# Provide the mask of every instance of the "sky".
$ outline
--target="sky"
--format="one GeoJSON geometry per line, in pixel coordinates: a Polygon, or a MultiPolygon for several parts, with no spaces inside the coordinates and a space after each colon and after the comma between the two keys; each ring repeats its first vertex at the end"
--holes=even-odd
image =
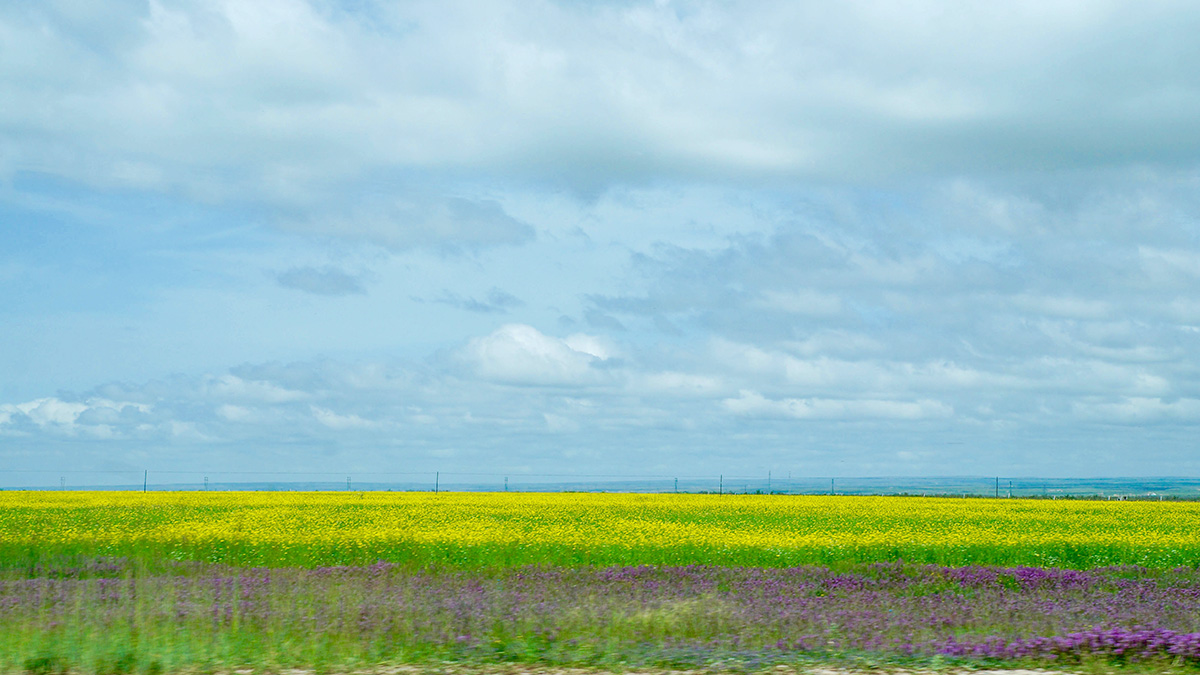
{"type": "Polygon", "coordinates": [[[106,480],[149,472],[488,473],[519,475],[1162,476],[1200,476],[1200,39],[1200,5],[1190,2],[1029,1],[775,2],[236,0],[0,3],[0,467],[4,486],[106,480]]]}

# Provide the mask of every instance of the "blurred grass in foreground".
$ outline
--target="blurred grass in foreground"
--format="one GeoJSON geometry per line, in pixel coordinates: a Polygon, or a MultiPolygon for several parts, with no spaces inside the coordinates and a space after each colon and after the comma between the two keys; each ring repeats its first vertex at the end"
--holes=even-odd
{"type": "Polygon", "coordinates": [[[26,671],[45,675],[66,670],[109,675],[314,669],[319,672],[361,672],[401,663],[515,663],[562,666],[754,670],[821,659],[872,658],[880,662],[952,660],[971,665],[1154,664],[1156,670],[1200,667],[1200,573],[1196,569],[1150,570],[1129,567],[1087,571],[1036,568],[958,567],[889,563],[849,566],[840,571],[818,566],[780,569],[712,566],[546,567],[491,570],[441,568],[420,570],[381,563],[363,567],[252,569],[182,562],[156,575],[109,559],[44,578],[0,580],[0,672],[26,671]]]}

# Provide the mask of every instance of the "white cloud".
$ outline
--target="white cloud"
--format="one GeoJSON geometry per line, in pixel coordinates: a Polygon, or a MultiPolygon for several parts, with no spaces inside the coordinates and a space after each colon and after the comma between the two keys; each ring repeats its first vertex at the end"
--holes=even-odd
{"type": "Polygon", "coordinates": [[[1093,358],[1046,358],[1030,358],[1020,366],[1029,387],[1050,391],[1068,392],[1085,395],[1103,392],[1113,394],[1164,395],[1172,389],[1172,381],[1167,376],[1149,371],[1145,366],[1119,362],[1115,363],[1093,358]]]}
{"type": "Polygon", "coordinates": [[[72,426],[82,413],[89,409],[89,405],[78,402],[65,402],[55,398],[43,398],[17,405],[14,407],[39,426],[44,426],[52,424],[67,427],[72,426]]]}
{"type": "Polygon", "coordinates": [[[574,351],[591,356],[602,361],[608,360],[614,356],[616,350],[608,341],[600,337],[583,334],[572,334],[562,341],[574,351]]]}
{"type": "Polygon", "coordinates": [[[171,438],[186,442],[211,442],[218,439],[201,431],[197,424],[192,422],[175,420],[171,420],[166,423],[166,427],[171,438]]]}
{"type": "Polygon", "coordinates": [[[313,417],[320,423],[329,428],[337,430],[360,429],[368,429],[377,426],[374,422],[365,419],[356,414],[338,414],[331,410],[312,405],[310,409],[313,417]]]}
{"type": "MultiPolygon", "coordinates": [[[[1200,44],[1192,34],[1200,10],[1186,3],[941,3],[606,3],[500,2],[327,3],[310,0],[116,0],[100,10],[78,3],[0,3],[0,222],[55,222],[63,235],[0,227],[6,335],[0,354],[9,404],[0,404],[2,429],[51,445],[70,434],[80,449],[199,443],[328,457],[389,453],[414,462],[441,447],[522,467],[558,453],[546,430],[576,431],[577,458],[721,453],[748,437],[769,460],[799,437],[738,416],[870,421],[886,433],[889,420],[924,419],[931,434],[1007,428],[1030,454],[1053,456],[1049,427],[1083,447],[1117,440],[1108,419],[1133,419],[1123,440],[1170,469],[1195,446],[1188,436],[1136,438],[1138,420],[1196,425],[1189,406],[1200,394],[1200,302],[1195,301],[1200,214],[1200,44]],[[311,294],[356,296],[339,303],[279,290],[279,285],[311,294]]],[[[873,448],[877,435],[823,436],[829,448],[873,448]]]]}
{"type": "Polygon", "coordinates": [[[867,399],[788,398],[775,400],[769,399],[754,391],[742,391],[737,398],[726,398],[722,403],[726,410],[738,416],[805,419],[854,420],[885,419],[910,420],[951,417],[954,411],[952,407],[940,401],[925,399],[910,401],[867,399]]]}
{"type": "Polygon", "coordinates": [[[300,0],[200,3],[181,1],[113,4],[104,18],[84,21],[55,5],[13,5],[0,14],[0,35],[13,56],[4,66],[5,127],[24,131],[14,142],[10,168],[143,188],[182,186],[197,196],[239,195],[304,203],[362,175],[397,167],[439,171],[476,169],[595,187],[664,173],[679,176],[854,176],[1017,166],[1101,166],[1123,161],[1170,160],[1198,147],[1200,99],[1188,68],[1197,55],[1189,28],[1195,7],[1169,2],[1135,13],[1114,4],[1034,3],[998,10],[982,2],[948,8],[931,0],[894,12],[880,5],[767,2],[748,5],[560,5],[543,2],[413,3],[346,10],[300,0]],[[1139,49],[1146,35],[1155,35],[1157,50],[1139,49]]]}
{"type": "Polygon", "coordinates": [[[1113,310],[1107,301],[1091,298],[1038,296],[1026,294],[1019,294],[1012,297],[1011,301],[1016,307],[1024,312],[1032,314],[1081,319],[1095,319],[1104,318],[1110,315],[1113,310]]]}
{"type": "Polygon", "coordinates": [[[41,429],[72,435],[81,433],[100,438],[117,437],[113,424],[118,423],[123,411],[130,410],[144,415],[151,412],[152,406],[140,403],[124,401],[114,401],[103,398],[90,398],[83,401],[64,401],[56,397],[46,397],[23,403],[0,405],[0,425],[11,424],[21,417],[41,429]]]}
{"type": "MultiPolygon", "coordinates": [[[[802,427],[809,446],[846,448],[858,452],[880,433],[908,434],[914,421],[933,434],[976,433],[981,423],[998,435],[1025,434],[1047,419],[1072,426],[1073,437],[1097,441],[1097,429],[1163,422],[1200,424],[1200,405],[1195,397],[1098,396],[1094,393],[1128,385],[1137,369],[1102,373],[1071,361],[1042,364],[1039,378],[1015,378],[1009,390],[998,375],[974,372],[951,363],[864,362],[853,365],[875,372],[871,377],[830,378],[828,388],[820,390],[770,375],[782,354],[763,350],[765,369],[733,372],[704,352],[660,354],[623,342],[621,363],[610,363],[524,324],[510,324],[468,343],[457,356],[470,369],[446,370],[444,360],[420,366],[323,361],[239,366],[236,376],[217,375],[108,387],[105,394],[79,398],[95,405],[61,406],[58,398],[19,404],[44,421],[40,427],[14,404],[0,406],[4,432],[32,442],[62,434],[84,442],[80,447],[123,456],[153,448],[205,448],[205,457],[229,448],[254,449],[227,461],[247,469],[279,469],[275,447],[287,447],[289,467],[329,467],[331,457],[372,458],[369,465],[400,462],[411,470],[474,471],[487,467],[535,466],[552,473],[561,457],[553,434],[570,434],[574,466],[609,472],[619,465],[649,466],[655,462],[722,467],[732,446],[754,445],[737,462],[763,462],[794,445],[802,427]],[[875,430],[865,438],[843,424],[860,422],[875,430]],[[155,406],[120,404],[120,400],[155,398],[155,406]],[[780,421],[813,422],[787,431],[780,421]],[[456,448],[453,456],[437,455],[438,448],[456,448]],[[1062,378],[1051,387],[1041,380],[1062,378]],[[363,388],[362,373],[372,374],[363,388]]],[[[921,450],[921,438],[896,441],[895,452],[921,450]]],[[[184,463],[184,456],[164,451],[161,467],[184,463]]],[[[580,349],[594,340],[572,340],[580,349]]]]}
{"type": "Polygon", "coordinates": [[[714,362],[729,373],[738,374],[752,382],[773,383],[780,386],[838,394],[855,393],[893,394],[918,391],[950,390],[972,388],[1021,388],[1029,385],[1025,379],[1006,374],[987,372],[945,361],[934,361],[919,363],[873,359],[867,360],[849,360],[826,357],[800,358],[781,351],[768,350],[752,345],[717,340],[710,349],[714,362]]]}
{"type": "Polygon", "coordinates": [[[1083,401],[1074,403],[1072,407],[1076,415],[1086,419],[1107,423],[1124,424],[1138,424],[1170,421],[1188,423],[1200,423],[1200,399],[1186,398],[1166,400],[1156,397],[1128,397],[1120,400],[1107,402],[1083,401]]]}
{"type": "Polygon", "coordinates": [[[569,341],[545,335],[531,326],[519,324],[508,324],[486,336],[472,339],[463,351],[463,356],[482,378],[505,383],[531,385],[584,385],[597,382],[602,375],[591,366],[594,362],[603,360],[596,352],[607,355],[600,339],[584,335],[574,335],[569,341]]]}
{"type": "Polygon", "coordinates": [[[225,374],[218,376],[206,378],[203,384],[203,389],[207,395],[215,398],[270,403],[286,403],[304,399],[309,396],[304,392],[285,388],[270,382],[247,380],[232,374],[225,374]]]}
{"type": "Polygon", "coordinates": [[[643,374],[632,379],[630,383],[630,389],[637,393],[643,393],[690,396],[709,396],[717,394],[725,388],[721,379],[713,376],[672,371],[643,374]]]}
{"type": "Polygon", "coordinates": [[[234,422],[240,422],[249,421],[255,419],[256,415],[254,411],[247,407],[229,404],[221,404],[215,410],[216,414],[223,419],[234,422]]]}

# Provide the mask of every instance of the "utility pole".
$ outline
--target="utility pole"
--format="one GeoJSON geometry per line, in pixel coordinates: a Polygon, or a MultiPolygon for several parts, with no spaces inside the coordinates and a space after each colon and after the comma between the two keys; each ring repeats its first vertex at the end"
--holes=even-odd
{"type": "Polygon", "coordinates": [[[674,493],[678,493],[678,477],[674,478],[674,493]]]}
{"type": "Polygon", "coordinates": [[[351,477],[348,476],[346,480],[347,487],[347,491],[351,491],[351,477]]]}
{"type": "Polygon", "coordinates": [[[439,491],[440,477],[440,472],[435,472],[435,493],[436,495],[439,491]]]}
{"type": "Polygon", "coordinates": [[[995,497],[998,498],[999,496],[999,479],[1000,478],[996,477],[995,488],[995,497]]]}
{"type": "Polygon", "coordinates": [[[504,479],[504,492],[508,492],[509,489],[508,484],[508,478],[507,475],[504,479]]]}
{"type": "Polygon", "coordinates": [[[65,477],[60,477],[60,488],[61,490],[65,490],[65,477]]]}
{"type": "Polygon", "coordinates": [[[831,487],[830,494],[832,497],[835,493],[835,478],[831,478],[831,487]]]}
{"type": "Polygon", "coordinates": [[[204,490],[208,492],[209,480],[208,476],[204,476],[203,483],[204,481],[204,490]]]}
{"type": "Polygon", "coordinates": [[[148,481],[148,469],[144,471],[144,477],[143,490],[144,494],[147,491],[148,481]]]}
{"type": "Polygon", "coordinates": [[[723,495],[723,475],[719,475],[719,495],[723,495]]]}

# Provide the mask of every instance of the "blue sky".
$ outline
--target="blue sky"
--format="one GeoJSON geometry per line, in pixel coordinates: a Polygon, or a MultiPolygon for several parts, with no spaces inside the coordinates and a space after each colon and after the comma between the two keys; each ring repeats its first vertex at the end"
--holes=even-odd
{"type": "MultiPolygon", "coordinates": [[[[87,3],[62,1],[0,7],[0,466],[19,470],[72,471],[414,471],[528,473],[1099,476],[1200,475],[1200,40],[1200,9],[1187,2],[692,3],[189,1],[87,3]]],[[[43,474],[20,474],[5,483],[44,482],[43,474]]]]}

